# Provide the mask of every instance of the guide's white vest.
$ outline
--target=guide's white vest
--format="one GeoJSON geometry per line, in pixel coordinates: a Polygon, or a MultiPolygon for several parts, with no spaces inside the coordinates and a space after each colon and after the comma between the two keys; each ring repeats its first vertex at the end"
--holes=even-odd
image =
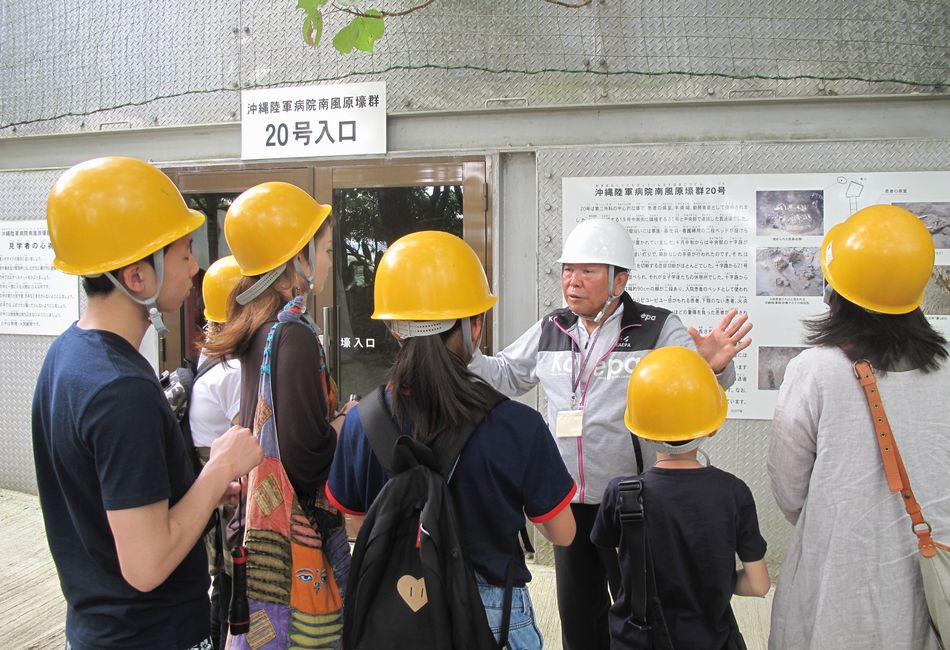
{"type": "MultiPolygon", "coordinates": [[[[623,421],[629,377],[639,360],[654,348],[675,345],[696,349],[680,318],[668,310],[635,302],[625,291],[617,310],[607,318],[589,339],[578,331],[579,319],[566,308],[556,310],[545,316],[518,339],[495,356],[489,357],[476,353],[469,368],[500,391],[511,396],[520,395],[540,383],[548,399],[547,420],[553,433],[559,410],[583,409],[583,431],[580,437],[556,438],[562,458],[578,486],[574,502],[592,504],[600,502],[608,482],[614,477],[635,475],[637,468],[634,443],[623,421]],[[577,383],[577,391],[572,391],[572,372],[577,383]]],[[[736,377],[731,363],[718,377],[724,387],[731,385],[736,377]]],[[[654,463],[655,455],[649,445],[641,443],[645,469],[654,463]]]]}

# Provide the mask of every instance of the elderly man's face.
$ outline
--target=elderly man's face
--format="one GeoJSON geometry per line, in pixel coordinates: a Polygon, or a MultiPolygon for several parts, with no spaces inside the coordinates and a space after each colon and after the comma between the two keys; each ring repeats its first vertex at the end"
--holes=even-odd
{"type": "Polygon", "coordinates": [[[609,269],[607,264],[566,264],[562,265],[562,288],[563,294],[569,308],[572,312],[581,316],[594,317],[604,305],[610,295],[609,278],[609,269]]]}

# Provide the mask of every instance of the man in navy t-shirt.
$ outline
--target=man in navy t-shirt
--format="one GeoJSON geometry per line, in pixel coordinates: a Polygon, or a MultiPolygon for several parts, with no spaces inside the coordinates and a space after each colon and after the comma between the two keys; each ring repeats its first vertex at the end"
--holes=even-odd
{"type": "Polygon", "coordinates": [[[210,630],[206,557],[199,539],[214,507],[237,489],[233,482],[262,460],[262,452],[249,430],[234,427],[213,445],[209,462],[196,480],[187,458],[180,429],[151,366],[137,350],[151,321],[161,335],[165,330],[159,312],[178,310],[189,291],[198,266],[191,252],[191,233],[204,222],[202,214],[189,210],[172,182],[157,169],[139,160],[112,157],[87,161],[65,172],[50,191],[47,218],[58,270],[82,276],[88,302],[82,317],[52,344],[39,375],[33,401],[32,428],[37,482],[49,545],[67,604],[66,645],[74,649],[131,648],[179,650],[209,646],[210,630]]]}

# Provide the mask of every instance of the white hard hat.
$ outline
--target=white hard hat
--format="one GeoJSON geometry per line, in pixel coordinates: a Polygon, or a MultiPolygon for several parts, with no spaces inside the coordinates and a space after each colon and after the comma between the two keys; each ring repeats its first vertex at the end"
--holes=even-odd
{"type": "Polygon", "coordinates": [[[625,228],[617,222],[607,219],[590,219],[579,224],[572,230],[565,240],[561,257],[558,262],[562,264],[607,264],[631,271],[635,264],[634,244],[625,228]]]}

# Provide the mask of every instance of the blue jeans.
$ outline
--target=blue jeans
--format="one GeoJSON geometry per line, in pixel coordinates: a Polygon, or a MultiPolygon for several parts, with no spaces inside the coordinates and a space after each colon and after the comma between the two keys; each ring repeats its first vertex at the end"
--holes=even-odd
{"type": "MultiPolygon", "coordinates": [[[[512,595],[512,601],[508,640],[508,647],[512,650],[541,650],[543,646],[543,638],[535,622],[535,617],[529,593],[527,587],[514,587],[512,595]]],[[[504,588],[486,583],[482,577],[476,574],[476,581],[481,599],[485,608],[489,625],[497,641],[500,633],[503,614],[504,588]]]]}

